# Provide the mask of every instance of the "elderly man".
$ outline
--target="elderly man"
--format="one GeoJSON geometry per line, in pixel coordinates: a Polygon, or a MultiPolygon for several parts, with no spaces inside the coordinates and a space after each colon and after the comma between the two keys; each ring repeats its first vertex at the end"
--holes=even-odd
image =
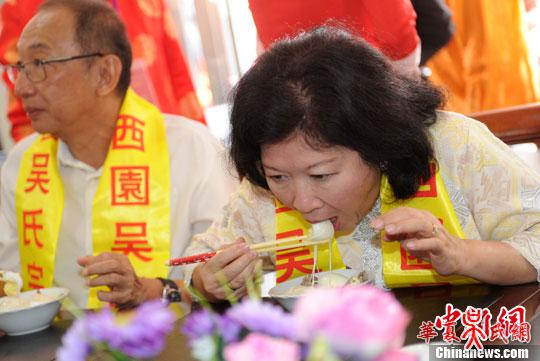
{"type": "Polygon", "coordinates": [[[78,0],[53,0],[45,2],[25,28],[18,42],[20,62],[10,67],[8,73],[38,134],[28,137],[14,148],[3,167],[1,175],[0,242],[0,268],[20,270],[26,288],[48,287],[54,284],[68,288],[79,307],[98,308],[102,302],[110,302],[123,306],[135,305],[147,299],[162,297],[176,298],[180,293],[174,289],[182,281],[172,282],[168,278],[181,279],[181,272],[169,272],[165,265],[167,259],[181,255],[194,234],[205,230],[226,201],[236,182],[227,172],[221,147],[202,124],[159,113],[158,109],[134,93],[129,87],[130,79],[131,49],[122,23],[113,9],[102,1],[78,0]]]}

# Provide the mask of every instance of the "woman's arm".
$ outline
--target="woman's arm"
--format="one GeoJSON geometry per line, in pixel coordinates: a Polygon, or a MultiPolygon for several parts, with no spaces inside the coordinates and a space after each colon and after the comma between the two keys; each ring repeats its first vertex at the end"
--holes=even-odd
{"type": "Polygon", "coordinates": [[[521,161],[510,148],[499,140],[481,123],[453,113],[441,113],[431,132],[440,169],[445,171],[447,176],[459,189],[464,199],[464,205],[470,213],[463,221],[462,227],[469,229],[469,239],[462,240],[447,233],[431,213],[408,208],[397,208],[383,215],[373,222],[375,229],[385,229],[387,238],[403,242],[404,246],[414,254],[430,260],[440,274],[458,274],[472,277],[485,282],[500,284],[514,284],[534,281],[540,268],[540,196],[540,176],[521,161]]]}
{"type": "Polygon", "coordinates": [[[220,250],[218,254],[205,263],[186,266],[184,270],[185,282],[193,287],[211,302],[225,298],[224,282],[233,289],[236,297],[241,297],[246,294],[245,280],[252,275],[258,258],[255,252],[250,251],[248,244],[262,242],[274,236],[274,208],[272,199],[267,192],[259,190],[244,180],[237,191],[233,194],[220,219],[216,220],[205,233],[194,236],[192,242],[184,254],[186,256],[220,250]]]}
{"type": "Polygon", "coordinates": [[[505,242],[494,240],[466,240],[450,235],[430,212],[407,207],[400,207],[383,214],[372,222],[374,228],[385,231],[386,241],[401,241],[404,248],[414,256],[428,260],[439,274],[444,275],[456,274],[473,278],[486,283],[506,285],[523,283],[536,281],[537,272],[530,262],[526,260],[516,248],[505,242]]]}

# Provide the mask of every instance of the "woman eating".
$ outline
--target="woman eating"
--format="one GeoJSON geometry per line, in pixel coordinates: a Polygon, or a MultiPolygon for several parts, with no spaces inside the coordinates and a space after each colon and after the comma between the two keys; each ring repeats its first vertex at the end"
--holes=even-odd
{"type": "Polygon", "coordinates": [[[384,57],[365,42],[339,29],[323,27],[294,38],[277,43],[261,56],[238,83],[233,94],[231,120],[231,158],[243,181],[221,216],[206,233],[196,236],[185,254],[190,255],[223,249],[206,263],[186,267],[187,280],[205,297],[212,301],[224,299],[223,276],[238,298],[246,294],[245,280],[253,274],[259,256],[248,244],[271,241],[290,234],[305,234],[313,223],[331,221],[336,233],[334,242],[316,255],[313,248],[269,254],[276,264],[278,282],[306,273],[315,262],[319,271],[331,260],[334,267],[362,268],[373,273],[375,284],[392,287],[431,284],[482,282],[505,285],[537,281],[540,266],[540,178],[482,124],[462,115],[438,110],[444,104],[441,92],[426,83],[398,75],[384,57]]]}

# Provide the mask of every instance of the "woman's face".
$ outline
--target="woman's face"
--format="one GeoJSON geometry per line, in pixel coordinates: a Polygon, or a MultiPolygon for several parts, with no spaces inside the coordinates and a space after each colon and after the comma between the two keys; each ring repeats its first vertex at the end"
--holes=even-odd
{"type": "Polygon", "coordinates": [[[330,220],[333,224],[336,231],[351,232],[362,218],[370,211],[379,194],[380,172],[376,169],[366,164],[356,151],[340,146],[333,146],[319,149],[315,149],[309,146],[301,134],[295,133],[278,144],[266,145],[261,148],[261,159],[267,182],[272,193],[285,205],[298,211],[302,214],[306,221],[313,223],[330,220]]]}

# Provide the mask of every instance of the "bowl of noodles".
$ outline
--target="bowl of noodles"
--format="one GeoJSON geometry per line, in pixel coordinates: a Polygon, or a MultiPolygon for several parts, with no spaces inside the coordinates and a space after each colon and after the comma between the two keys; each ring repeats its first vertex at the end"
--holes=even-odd
{"type": "Polygon", "coordinates": [[[304,277],[300,277],[289,280],[279,284],[269,290],[268,295],[277,301],[287,310],[291,310],[297,298],[311,289],[315,287],[342,287],[346,285],[359,285],[368,283],[368,280],[364,278],[362,271],[355,269],[342,269],[310,274],[304,277]]]}
{"type": "Polygon", "coordinates": [[[23,292],[16,295],[0,297],[0,329],[11,336],[23,335],[43,330],[49,326],[56,315],[60,307],[60,301],[64,299],[69,293],[68,289],[54,287],[23,292]]]}

